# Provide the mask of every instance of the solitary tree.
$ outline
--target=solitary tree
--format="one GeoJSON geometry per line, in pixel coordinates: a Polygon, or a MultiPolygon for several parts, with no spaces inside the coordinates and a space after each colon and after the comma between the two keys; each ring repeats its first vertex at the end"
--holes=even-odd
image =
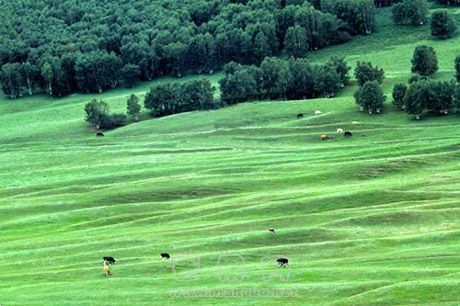
{"type": "Polygon", "coordinates": [[[426,98],[425,98],[427,94],[426,89],[426,85],[425,85],[427,81],[420,81],[412,84],[408,89],[404,99],[404,110],[410,114],[414,114],[416,119],[419,120],[421,116],[426,110],[426,98]]]}
{"type": "Polygon", "coordinates": [[[442,11],[437,11],[433,13],[431,20],[431,34],[436,37],[443,39],[450,38],[456,30],[456,26],[454,21],[448,14],[447,10],[440,10],[442,11]]]}
{"type": "Polygon", "coordinates": [[[376,81],[380,84],[381,84],[384,78],[384,70],[377,67],[373,67],[371,63],[369,62],[359,62],[358,60],[355,70],[355,76],[359,85],[359,86],[363,86],[366,82],[371,81],[376,81]]]}
{"type": "Polygon", "coordinates": [[[394,105],[399,108],[403,108],[404,106],[404,98],[407,91],[407,85],[401,83],[397,83],[393,88],[392,96],[393,98],[393,105],[394,105]]]}
{"type": "Polygon", "coordinates": [[[429,46],[421,45],[423,46],[419,46],[415,49],[412,61],[412,72],[417,73],[423,76],[430,76],[434,74],[438,69],[438,63],[437,56],[433,48],[429,46]]]}
{"type": "Polygon", "coordinates": [[[104,124],[107,120],[109,109],[107,103],[101,100],[99,100],[93,99],[93,100],[85,105],[85,108],[86,116],[85,120],[96,127],[96,129],[100,129],[104,124]]]}
{"type": "Polygon", "coordinates": [[[367,81],[363,86],[359,88],[357,92],[355,92],[355,98],[356,102],[360,107],[362,111],[367,110],[371,114],[375,112],[380,113],[386,98],[380,85],[377,81],[367,81]]]}
{"type": "Polygon", "coordinates": [[[452,110],[454,106],[455,94],[457,84],[454,80],[448,81],[439,81],[431,80],[428,82],[426,82],[427,89],[427,93],[425,97],[427,101],[427,107],[430,111],[446,115],[452,110]]]}
{"type": "Polygon", "coordinates": [[[416,26],[423,25],[427,21],[426,17],[429,11],[428,9],[428,5],[426,0],[405,0],[401,2],[396,4],[392,8],[393,19],[395,23],[403,25],[411,24],[416,26]]]}
{"type": "Polygon", "coordinates": [[[127,111],[128,115],[132,117],[135,120],[133,121],[138,121],[139,119],[139,115],[141,108],[138,97],[134,94],[130,95],[130,96],[127,101],[127,111]]]}

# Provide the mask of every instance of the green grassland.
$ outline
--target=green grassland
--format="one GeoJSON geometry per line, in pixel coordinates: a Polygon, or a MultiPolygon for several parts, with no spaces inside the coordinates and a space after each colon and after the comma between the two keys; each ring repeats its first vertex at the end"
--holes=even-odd
{"type": "MultiPolygon", "coordinates": [[[[83,120],[83,105],[94,97],[106,100],[113,111],[123,111],[127,96],[132,93],[145,93],[151,84],[143,84],[133,89],[118,89],[98,95],[78,94],[52,101],[42,95],[15,100],[0,99],[0,305],[198,305],[221,304],[244,305],[451,305],[460,302],[460,116],[428,116],[422,122],[395,110],[388,104],[383,115],[369,116],[359,112],[352,97],[355,87],[348,87],[335,99],[246,103],[218,110],[186,113],[154,120],[146,120],[107,133],[104,139],[96,139],[94,132],[83,120]],[[192,288],[207,289],[232,288],[291,289],[295,296],[268,298],[194,298],[173,296],[178,292],[190,293],[192,288]],[[174,279],[171,261],[160,261],[160,252],[199,255],[201,269],[198,281],[185,284],[174,279]],[[289,256],[291,269],[289,282],[262,280],[261,257],[278,254],[289,256]],[[219,268],[225,276],[239,277],[240,265],[228,259],[217,265],[219,255],[237,253],[245,257],[245,279],[239,283],[219,281],[219,268]],[[111,277],[103,277],[101,259],[106,254],[119,259],[111,277]],[[354,133],[349,140],[335,133],[337,127],[354,133]],[[318,139],[321,133],[329,133],[332,139],[324,143],[318,139]],[[274,236],[267,233],[270,226],[278,230],[274,236]],[[305,119],[294,118],[299,111],[305,113],[305,119]],[[323,115],[315,117],[314,110],[321,110],[323,115]]],[[[412,53],[416,45],[424,43],[435,47],[440,61],[440,71],[435,77],[448,79],[453,75],[453,59],[460,51],[460,35],[444,42],[430,38],[428,27],[394,27],[385,12],[379,14],[380,31],[369,37],[357,38],[345,45],[328,48],[310,55],[313,61],[324,61],[332,55],[344,55],[351,64],[358,60],[369,60],[386,70],[385,90],[389,95],[393,83],[408,80],[412,53]]],[[[287,276],[289,269],[278,269],[274,263],[264,266],[265,271],[287,276]]],[[[190,263],[177,269],[181,273],[193,268],[190,263]]],[[[220,75],[208,76],[216,86],[220,75]]],[[[460,10],[452,10],[460,22],[460,10]]]]}

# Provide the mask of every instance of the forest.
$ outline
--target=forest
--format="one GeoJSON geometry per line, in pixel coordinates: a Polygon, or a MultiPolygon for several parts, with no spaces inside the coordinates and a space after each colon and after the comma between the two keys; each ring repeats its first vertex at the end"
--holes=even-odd
{"type": "MultiPolygon", "coordinates": [[[[38,92],[45,92],[51,96],[62,96],[76,91],[85,92],[100,92],[117,87],[131,87],[140,81],[148,81],[164,75],[182,76],[191,73],[211,73],[230,62],[246,65],[260,65],[266,57],[284,55],[297,58],[308,57],[308,53],[331,45],[345,43],[357,35],[370,35],[376,30],[375,13],[377,8],[392,5],[395,23],[419,25],[426,21],[426,0],[250,0],[201,0],[197,1],[157,0],[116,1],[76,0],[45,0],[29,1],[0,1],[0,68],[0,81],[4,94],[12,99],[38,92]]],[[[460,6],[460,0],[451,1],[439,0],[440,4],[460,6]]]]}
{"type": "Polygon", "coordinates": [[[121,1],[71,0],[57,1],[51,0],[23,1],[1,1],[0,30],[0,78],[4,92],[10,99],[45,91],[51,96],[62,96],[76,91],[85,92],[100,92],[117,87],[130,87],[141,81],[147,81],[165,75],[181,76],[190,73],[211,73],[232,61],[246,65],[253,64],[258,65],[267,57],[285,54],[296,57],[306,57],[308,53],[330,45],[343,43],[358,35],[369,35],[375,30],[375,6],[372,0],[307,1],[303,0],[204,0],[196,1],[154,0],[121,1]]]}

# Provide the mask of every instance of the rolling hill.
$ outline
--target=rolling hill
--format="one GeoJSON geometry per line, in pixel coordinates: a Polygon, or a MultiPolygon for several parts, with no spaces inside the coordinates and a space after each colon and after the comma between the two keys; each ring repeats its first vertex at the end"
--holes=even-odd
{"type": "MultiPolygon", "coordinates": [[[[353,100],[354,86],[347,87],[338,98],[330,99],[246,103],[218,110],[186,113],[137,123],[107,133],[99,140],[83,119],[83,105],[94,97],[106,100],[113,110],[124,110],[127,96],[134,92],[143,95],[152,83],[145,83],[136,88],[112,90],[99,95],[79,94],[52,100],[40,95],[12,101],[5,98],[0,99],[0,305],[194,305],[217,304],[248,305],[422,305],[449,305],[459,302],[460,218],[460,122],[458,116],[430,116],[420,121],[392,109],[389,96],[384,114],[372,116],[359,112],[353,100]],[[193,298],[194,290],[225,290],[230,288],[268,290],[288,289],[292,296],[231,298],[193,298]],[[180,277],[193,268],[193,261],[180,261],[180,254],[194,254],[200,257],[200,274],[196,281],[185,283],[176,280],[172,267],[173,261],[160,261],[160,252],[168,252],[182,264],[176,271],[180,277]],[[102,275],[101,258],[107,254],[119,260],[110,279],[102,275]],[[277,269],[274,259],[262,267],[262,257],[284,255],[290,259],[290,269],[277,269]],[[262,270],[290,278],[287,282],[262,280],[262,270]],[[244,269],[230,257],[218,264],[219,255],[238,254],[244,256],[244,269]],[[337,128],[353,131],[353,138],[347,138],[335,133],[337,128]],[[245,277],[241,282],[223,280],[218,277],[245,277]],[[330,141],[319,141],[320,133],[332,135],[330,141]],[[295,119],[298,112],[305,113],[305,119],[295,119]],[[276,229],[274,236],[268,233],[269,226],[276,229]],[[315,117],[314,110],[321,110],[323,114],[315,117]]],[[[444,41],[430,39],[428,27],[394,27],[384,10],[379,16],[380,31],[369,37],[357,38],[348,44],[327,48],[311,55],[312,61],[323,61],[335,54],[345,56],[351,65],[358,60],[369,60],[386,70],[384,88],[388,95],[394,83],[407,80],[410,74],[410,60],[415,45],[426,44],[433,46],[439,55],[440,71],[435,78],[452,78],[454,57],[460,52],[460,36],[444,41]]],[[[208,76],[215,85],[221,74],[208,76]]],[[[451,9],[456,17],[460,21],[460,9],[451,9]]]]}

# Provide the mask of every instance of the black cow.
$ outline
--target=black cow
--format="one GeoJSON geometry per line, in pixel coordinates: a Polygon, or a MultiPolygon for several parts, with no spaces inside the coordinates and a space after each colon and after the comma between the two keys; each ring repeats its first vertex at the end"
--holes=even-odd
{"type": "Polygon", "coordinates": [[[105,135],[101,132],[97,132],[96,135],[98,137],[104,137],[105,135]]]}
{"type": "Polygon", "coordinates": [[[344,134],[345,137],[352,137],[352,133],[350,131],[346,131],[344,134]]]}
{"type": "Polygon", "coordinates": [[[280,268],[284,266],[288,266],[288,259],[284,258],[278,258],[277,260],[277,264],[278,264],[280,268]]]}
{"type": "Polygon", "coordinates": [[[162,259],[170,259],[170,255],[167,253],[162,253],[160,254],[162,259]]]}
{"type": "Polygon", "coordinates": [[[300,119],[304,117],[303,113],[299,113],[298,115],[297,113],[297,119],[300,119]]]}
{"type": "Polygon", "coordinates": [[[275,232],[275,229],[273,228],[269,228],[268,231],[272,234],[276,233],[275,232]]]}
{"type": "Polygon", "coordinates": [[[107,257],[103,257],[103,261],[109,264],[116,264],[117,261],[112,257],[110,256],[105,256],[107,257]]]}

